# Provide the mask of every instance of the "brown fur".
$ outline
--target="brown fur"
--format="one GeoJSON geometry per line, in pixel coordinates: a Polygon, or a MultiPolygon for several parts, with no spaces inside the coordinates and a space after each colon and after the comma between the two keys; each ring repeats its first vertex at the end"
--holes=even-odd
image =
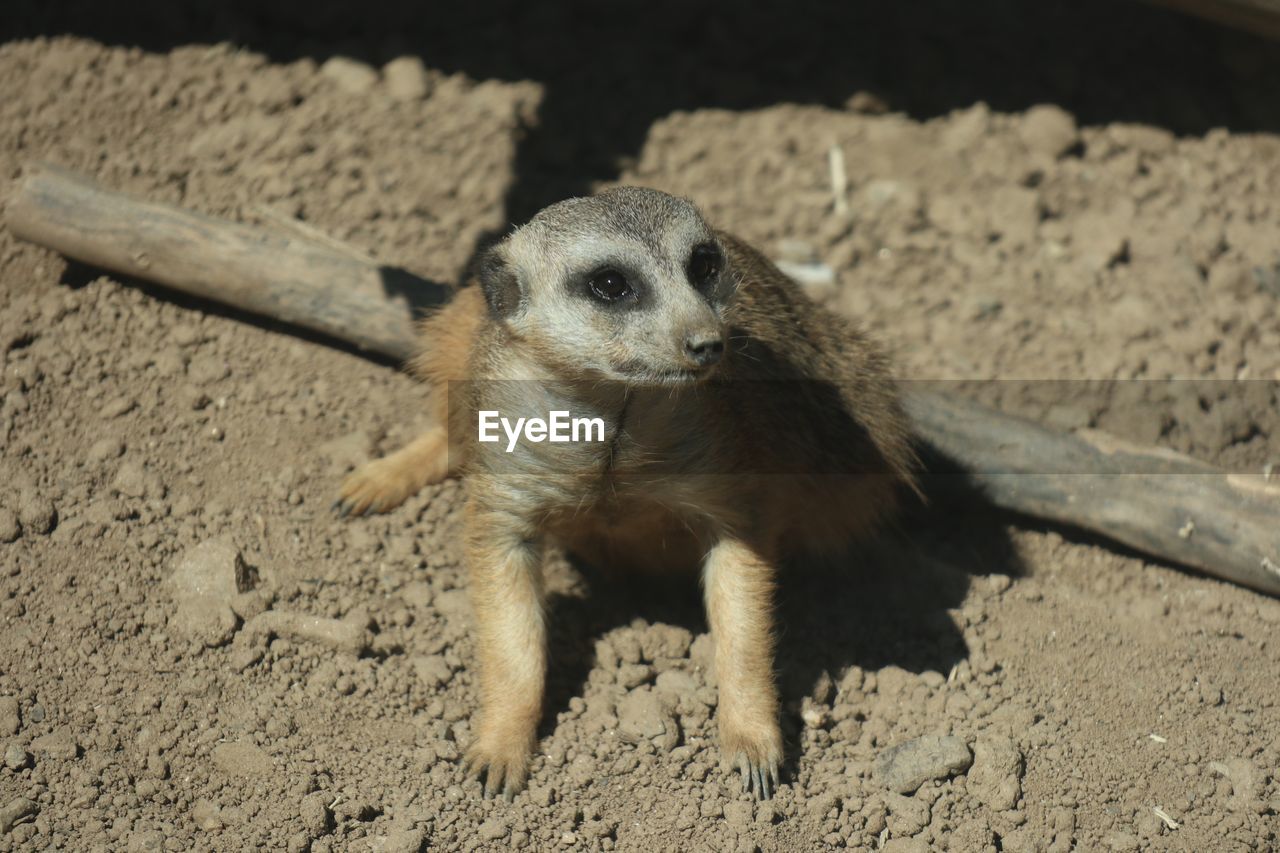
{"type": "Polygon", "coordinates": [[[732,236],[708,229],[691,205],[651,191],[625,190],[548,209],[503,246],[485,287],[464,288],[454,301],[423,324],[423,349],[413,368],[437,390],[432,403],[438,425],[402,451],[363,467],[344,484],[342,494],[353,511],[387,511],[423,485],[458,471],[472,478],[466,517],[466,545],[479,660],[481,717],[467,760],[476,774],[486,774],[486,792],[512,795],[525,781],[542,705],[547,653],[540,572],[546,546],[564,547],[595,563],[635,570],[701,569],[716,655],[721,743],[725,758],[760,796],[769,796],[782,754],[773,666],[772,590],[779,557],[800,550],[838,550],[886,515],[916,466],[909,435],[883,353],[849,323],[817,305],[760,254],[732,236]],[[562,302],[551,321],[582,324],[593,367],[575,366],[567,341],[533,320],[545,300],[563,300],[564,256],[581,243],[616,252],[651,252],[662,261],[647,268],[657,303],[642,337],[627,338],[631,318],[562,302]],[[514,454],[476,440],[476,411],[490,408],[515,416],[561,409],[603,417],[609,439],[601,444],[525,444],[514,454]],[[663,335],[664,328],[723,328],[728,342],[723,362],[705,379],[667,382],[663,335]],[[680,253],[696,240],[711,241],[724,253],[724,279],[702,301],[684,294],[680,253]],[[642,345],[654,382],[622,380],[608,371],[642,345]]]}

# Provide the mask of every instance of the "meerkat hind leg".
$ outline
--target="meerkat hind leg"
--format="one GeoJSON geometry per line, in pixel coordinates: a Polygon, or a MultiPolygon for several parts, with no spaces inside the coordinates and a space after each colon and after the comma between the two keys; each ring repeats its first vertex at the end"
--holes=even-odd
{"type": "Polygon", "coordinates": [[[383,513],[391,511],[427,485],[441,482],[449,474],[449,451],[446,430],[441,427],[432,427],[406,446],[387,456],[364,464],[349,475],[342,484],[335,506],[343,516],[359,516],[370,512],[383,513]]]}
{"type": "Polygon", "coordinates": [[[782,743],[778,720],[778,700],[773,678],[773,630],[771,614],[773,593],[773,568],[766,556],[742,541],[726,540],[714,545],[703,566],[707,612],[715,645],[715,664],[719,686],[718,720],[722,750],[726,763],[741,771],[743,791],[751,790],[757,799],[769,799],[779,783],[778,766],[782,757],[782,743]]]}

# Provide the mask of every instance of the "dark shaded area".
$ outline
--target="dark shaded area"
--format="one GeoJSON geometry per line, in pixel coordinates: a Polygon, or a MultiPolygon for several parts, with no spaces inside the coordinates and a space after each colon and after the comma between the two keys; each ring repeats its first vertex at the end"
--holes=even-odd
{"type": "Polygon", "coordinates": [[[449,302],[453,293],[453,288],[446,284],[423,278],[403,268],[389,265],[379,265],[378,270],[381,285],[388,298],[392,301],[403,301],[410,309],[414,317],[420,317],[449,302]]]}
{"type": "MultiPolygon", "coordinates": [[[[1009,519],[973,504],[948,503],[942,506],[911,508],[877,538],[828,563],[792,559],[779,571],[776,617],[779,639],[775,664],[783,708],[782,725],[788,749],[788,773],[794,765],[801,724],[796,708],[826,673],[836,682],[850,665],[873,671],[892,664],[917,673],[932,670],[945,675],[969,654],[959,626],[948,611],[962,605],[973,577],[995,573],[1018,576],[1024,568],[1005,529],[1009,519]]],[[[550,663],[547,704],[540,732],[549,734],[572,697],[584,695],[586,681],[593,667],[595,642],[603,635],[636,619],[682,626],[695,634],[707,631],[700,586],[695,575],[651,576],[621,575],[575,561],[586,594],[550,597],[550,663]]]]}
{"type": "Polygon", "coordinates": [[[708,0],[534,3],[523,0],[461,4],[406,2],[350,3],[296,0],[178,4],[153,0],[127,4],[10,0],[0,23],[1,39],[69,34],[161,52],[180,44],[230,41],[282,61],[345,54],[376,65],[406,53],[418,53],[429,66],[482,79],[532,79],[545,84],[545,99],[518,152],[518,177],[507,198],[508,219],[520,222],[551,201],[588,191],[593,181],[615,178],[621,166],[638,153],[652,122],[674,111],[704,108],[751,109],[786,101],[840,107],[859,90],[874,94],[890,108],[923,120],[983,100],[998,110],[1022,110],[1041,101],[1060,104],[1084,123],[1141,121],[1191,135],[1220,126],[1236,131],[1280,130],[1280,48],[1269,42],[1136,2],[1108,0],[994,0],[970,5],[937,0],[896,3],[833,3],[822,0],[769,0],[729,6],[708,0]]]}
{"type": "Polygon", "coordinates": [[[696,634],[707,630],[697,578],[691,575],[643,577],[612,572],[587,564],[570,556],[570,561],[582,580],[583,595],[548,595],[549,627],[549,661],[546,698],[539,733],[540,737],[550,735],[555,729],[558,715],[566,710],[571,698],[585,696],[587,681],[595,662],[595,643],[611,630],[629,624],[633,619],[642,618],[649,622],[681,626],[696,634]]]}
{"type": "MultiPolygon", "coordinates": [[[[73,289],[79,289],[106,275],[153,298],[173,304],[185,309],[234,320],[263,330],[296,338],[362,357],[374,362],[394,367],[401,367],[401,361],[385,354],[361,348],[349,341],[277,319],[248,312],[231,305],[203,298],[145,280],[64,258],[66,266],[59,278],[59,283],[73,289]]],[[[391,295],[397,295],[395,288],[404,288],[403,295],[420,311],[419,303],[432,304],[432,294],[439,293],[444,286],[421,278],[399,268],[383,267],[384,283],[391,295]],[[386,270],[395,270],[394,284],[387,284],[386,270]]]]}

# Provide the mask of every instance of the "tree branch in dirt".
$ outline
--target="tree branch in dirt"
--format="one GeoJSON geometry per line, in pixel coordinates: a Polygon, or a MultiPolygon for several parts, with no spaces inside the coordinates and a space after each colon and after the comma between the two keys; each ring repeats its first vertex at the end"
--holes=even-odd
{"type": "Polygon", "coordinates": [[[357,251],[279,228],[267,229],[238,224],[104,190],[88,178],[54,166],[40,165],[27,169],[7,207],[7,225],[15,236],[53,249],[76,261],[152,282],[189,294],[344,340],[364,350],[403,359],[411,354],[415,336],[411,318],[416,310],[443,303],[448,290],[393,268],[380,266],[357,251]]]}
{"type": "Polygon", "coordinates": [[[362,614],[342,620],[284,611],[268,611],[255,616],[246,623],[243,629],[244,633],[251,638],[281,637],[296,642],[304,641],[317,643],[339,651],[359,656],[368,650],[370,642],[367,617],[362,614]]]}
{"type": "MultiPolygon", "coordinates": [[[[957,487],[977,492],[994,506],[1101,535],[1138,551],[1273,595],[1280,595],[1280,486],[1257,476],[1231,474],[1165,449],[1135,447],[1100,433],[1067,434],[948,395],[908,390],[906,403],[918,434],[930,450],[929,491],[943,494],[957,487]]],[[[414,354],[416,313],[444,301],[448,289],[397,269],[381,266],[358,251],[291,227],[292,233],[232,223],[107,191],[87,178],[43,164],[27,169],[8,205],[7,226],[17,236],[79,261],[350,342],[361,349],[404,361],[414,354]]]]}
{"type": "Polygon", "coordinates": [[[1165,448],[1135,446],[1107,434],[1091,430],[1068,434],[955,397],[941,394],[908,393],[905,401],[916,431],[940,458],[930,459],[930,483],[932,490],[972,489],[997,506],[1026,515],[1091,531],[1137,550],[1273,595],[1280,595],[1280,485],[1261,475],[1232,474],[1165,448]]]}

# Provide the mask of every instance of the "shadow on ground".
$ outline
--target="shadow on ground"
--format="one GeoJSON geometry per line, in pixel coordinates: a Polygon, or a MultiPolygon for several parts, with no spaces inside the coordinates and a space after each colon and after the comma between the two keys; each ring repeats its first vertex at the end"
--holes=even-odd
{"type": "Polygon", "coordinates": [[[1217,126],[1236,131],[1280,131],[1280,52],[1272,43],[1136,2],[1108,0],[989,0],[971,5],[932,0],[898,3],[831,3],[824,0],[766,0],[729,7],[709,0],[532,3],[522,0],[436,5],[396,0],[353,5],[332,0],[288,0],[177,4],[147,0],[121,8],[88,0],[58,3],[12,0],[0,25],[0,39],[71,34],[160,52],[182,44],[229,41],[281,61],[347,55],[377,65],[404,54],[419,54],[428,66],[481,79],[536,80],[546,87],[540,111],[519,145],[517,177],[506,199],[508,220],[521,222],[549,202],[589,191],[595,181],[612,179],[638,153],[653,122],[675,111],[711,108],[745,110],[786,102],[843,107],[856,92],[867,92],[888,108],[924,120],[983,100],[998,111],[1018,111],[1043,102],[1057,103],[1086,124],[1132,121],[1158,125],[1182,134],[1201,134],[1217,126]]]}
{"type": "MultiPolygon", "coordinates": [[[[779,639],[776,666],[782,702],[784,736],[794,748],[802,724],[795,709],[825,675],[836,681],[851,665],[873,670],[893,665],[915,673],[934,671],[945,675],[970,652],[950,611],[962,605],[974,577],[992,574],[1019,575],[1024,570],[1001,516],[949,500],[945,505],[907,511],[894,526],[844,558],[824,566],[793,563],[780,572],[776,614],[779,639]]],[[[594,642],[612,630],[637,620],[681,626],[695,634],[708,631],[696,576],[647,577],[621,576],[575,562],[574,569],[584,588],[551,598],[551,659],[543,734],[551,734],[557,714],[567,709],[570,698],[585,695],[587,678],[594,664],[594,642]]]]}

